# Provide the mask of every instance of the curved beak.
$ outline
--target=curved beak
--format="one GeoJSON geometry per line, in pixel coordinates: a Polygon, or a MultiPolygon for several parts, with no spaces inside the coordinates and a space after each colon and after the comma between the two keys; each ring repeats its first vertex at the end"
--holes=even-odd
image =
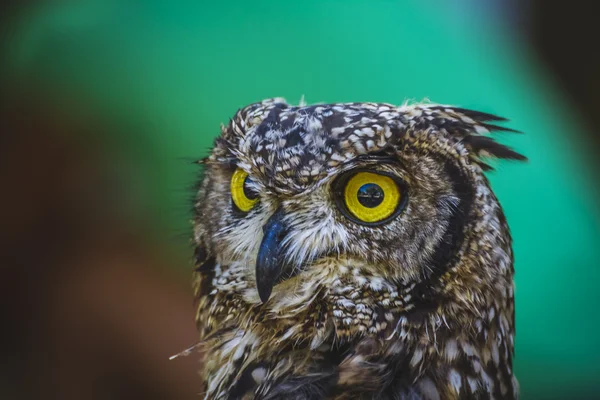
{"type": "Polygon", "coordinates": [[[288,230],[283,220],[285,215],[280,207],[269,219],[263,228],[263,238],[259,248],[256,264],[256,282],[258,293],[262,302],[265,303],[269,300],[274,285],[281,281],[286,269],[294,268],[289,265],[284,265],[284,250],[282,244],[288,230]]]}

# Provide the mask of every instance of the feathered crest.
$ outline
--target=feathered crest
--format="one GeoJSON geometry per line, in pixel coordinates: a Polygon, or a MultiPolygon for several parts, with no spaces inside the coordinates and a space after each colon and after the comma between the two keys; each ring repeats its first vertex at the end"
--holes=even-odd
{"type": "MultiPolygon", "coordinates": [[[[405,103],[399,106],[382,103],[352,103],[320,104],[309,106],[291,106],[282,98],[274,98],[251,104],[239,110],[226,126],[222,126],[222,135],[218,140],[212,155],[199,163],[216,162],[235,162],[239,154],[258,153],[265,160],[278,158],[278,164],[286,165],[285,160],[293,155],[319,159],[320,154],[308,154],[307,148],[314,148],[325,154],[327,158],[335,152],[337,161],[347,158],[378,151],[403,139],[408,131],[436,131],[447,137],[453,144],[461,144],[468,152],[468,157],[485,171],[494,169],[484,161],[487,157],[525,161],[526,157],[493,139],[489,134],[496,132],[521,133],[516,130],[500,125],[508,119],[488,113],[457,107],[427,102],[405,103]],[[266,136],[266,132],[279,133],[274,139],[266,136]],[[268,140],[274,142],[269,148],[268,140]],[[315,144],[310,147],[306,143],[315,144]]],[[[310,160],[302,158],[304,166],[309,166],[310,160]]]]}
{"type": "Polygon", "coordinates": [[[491,137],[486,135],[494,132],[523,133],[519,131],[496,124],[506,122],[506,118],[483,112],[458,107],[420,104],[412,106],[425,112],[425,118],[419,118],[417,125],[435,126],[438,130],[447,131],[450,135],[462,138],[461,142],[469,152],[469,157],[485,171],[494,170],[491,166],[482,160],[486,158],[492,158],[527,161],[526,157],[507,146],[498,142],[491,137]]]}

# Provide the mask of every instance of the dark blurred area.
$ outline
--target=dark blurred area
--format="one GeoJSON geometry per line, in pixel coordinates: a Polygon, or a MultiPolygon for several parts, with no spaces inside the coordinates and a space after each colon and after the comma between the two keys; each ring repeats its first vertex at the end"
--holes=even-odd
{"type": "Polygon", "coordinates": [[[526,34],[524,39],[530,42],[536,53],[564,94],[573,105],[573,110],[577,110],[589,129],[585,131],[589,133],[588,141],[595,146],[595,151],[600,150],[600,121],[597,117],[597,113],[600,106],[600,48],[597,42],[599,35],[598,30],[596,6],[594,2],[584,1],[570,2],[558,1],[529,0],[530,25],[524,30],[526,34]]]}
{"type": "Polygon", "coordinates": [[[182,358],[169,362],[168,357],[190,346],[195,340],[192,304],[185,261],[169,253],[156,234],[157,225],[138,193],[132,193],[130,183],[123,174],[127,166],[117,164],[119,159],[104,132],[110,129],[100,117],[73,104],[61,104],[54,95],[36,89],[19,87],[10,91],[10,98],[3,97],[1,116],[3,132],[0,144],[0,180],[3,186],[0,213],[2,228],[0,232],[1,249],[0,312],[3,328],[0,334],[3,351],[0,388],[3,398],[102,399],[131,399],[195,398],[197,357],[182,358]],[[77,117],[65,113],[64,109],[77,110],[77,117]]]}
{"type": "MultiPolygon", "coordinates": [[[[149,128],[140,121],[123,120],[73,91],[59,90],[28,74],[16,76],[6,70],[12,31],[41,1],[3,2],[0,8],[2,42],[0,94],[0,305],[2,357],[0,372],[0,399],[199,399],[197,372],[201,364],[198,353],[168,361],[169,357],[196,343],[192,294],[189,283],[191,250],[187,232],[172,228],[153,199],[161,198],[155,183],[161,176],[141,179],[145,167],[161,161],[151,158],[159,150],[135,134],[149,128]]],[[[535,58],[570,102],[572,110],[589,129],[584,130],[589,137],[580,139],[600,151],[600,126],[596,115],[600,105],[600,53],[594,2],[569,6],[557,1],[530,0],[521,2],[488,1],[519,39],[531,47],[535,58]]],[[[192,193],[182,184],[180,197],[190,198],[192,193]]],[[[186,210],[180,214],[183,226],[189,217],[186,210]]],[[[190,153],[202,157],[205,148],[190,153]]],[[[467,7],[475,3],[462,1],[461,6],[467,7]]],[[[215,136],[217,127],[206,135],[215,136]]],[[[233,112],[238,104],[230,105],[233,112]]]]}

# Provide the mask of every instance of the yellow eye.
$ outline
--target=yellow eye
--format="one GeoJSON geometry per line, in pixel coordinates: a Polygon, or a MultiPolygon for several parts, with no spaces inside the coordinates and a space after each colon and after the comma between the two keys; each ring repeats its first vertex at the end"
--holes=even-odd
{"type": "Polygon", "coordinates": [[[230,187],[232,199],[236,207],[243,212],[247,212],[251,210],[258,201],[258,194],[252,185],[252,181],[248,173],[237,167],[232,177],[230,187]]]}
{"type": "Polygon", "coordinates": [[[399,180],[385,174],[365,171],[360,171],[348,177],[342,178],[341,183],[344,187],[338,193],[338,205],[339,203],[339,197],[343,197],[342,211],[347,212],[347,217],[357,222],[369,225],[377,225],[385,223],[400,212],[405,204],[406,198],[404,191],[404,185],[399,182],[399,180]]]}

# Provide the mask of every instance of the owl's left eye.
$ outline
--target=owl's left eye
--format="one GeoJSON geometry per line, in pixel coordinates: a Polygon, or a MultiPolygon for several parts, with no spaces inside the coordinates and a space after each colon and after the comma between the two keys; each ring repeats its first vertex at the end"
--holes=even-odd
{"type": "Polygon", "coordinates": [[[380,225],[388,222],[400,213],[406,204],[407,196],[406,186],[399,178],[383,172],[362,170],[345,173],[334,182],[336,201],[344,215],[355,222],[365,225],[380,225]]]}
{"type": "Polygon", "coordinates": [[[238,167],[233,174],[231,181],[230,188],[233,202],[238,209],[243,212],[249,212],[255,205],[258,201],[258,194],[252,184],[252,180],[248,173],[238,167]]]}

